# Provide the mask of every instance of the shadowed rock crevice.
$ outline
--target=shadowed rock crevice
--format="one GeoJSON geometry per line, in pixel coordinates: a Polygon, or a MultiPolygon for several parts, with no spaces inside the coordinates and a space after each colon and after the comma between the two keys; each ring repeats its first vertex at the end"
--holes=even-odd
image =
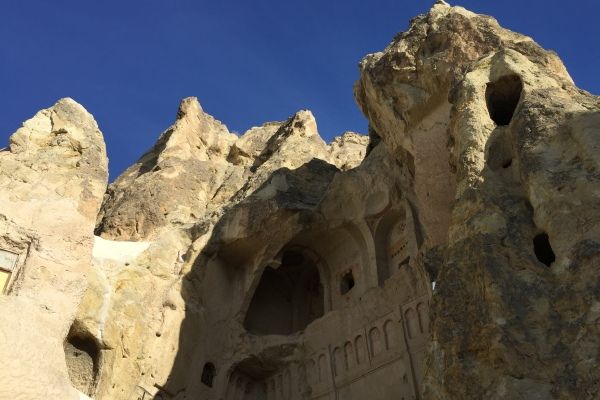
{"type": "Polygon", "coordinates": [[[534,237],[533,241],[534,251],[536,256],[539,261],[547,266],[551,266],[556,259],[556,257],[552,248],[548,235],[545,233],[540,233],[534,237]]]}

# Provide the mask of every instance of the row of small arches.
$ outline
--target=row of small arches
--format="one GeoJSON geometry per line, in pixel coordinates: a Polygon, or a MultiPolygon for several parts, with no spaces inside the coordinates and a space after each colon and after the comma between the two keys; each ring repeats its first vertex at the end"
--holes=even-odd
{"type": "Polygon", "coordinates": [[[409,339],[413,339],[429,332],[429,324],[428,307],[426,303],[420,302],[414,307],[408,307],[404,312],[404,318],[406,322],[407,334],[409,339]]]}
{"type": "Polygon", "coordinates": [[[262,381],[256,381],[241,374],[236,373],[232,374],[227,390],[226,400],[242,400],[259,398],[269,400],[289,400],[292,396],[292,382],[290,370],[287,369],[280,373],[269,377],[262,381]]]}
{"type": "MultiPolygon", "coordinates": [[[[348,340],[342,347],[334,347],[333,354],[334,374],[338,376],[368,361],[369,357],[375,358],[385,351],[390,350],[396,347],[400,344],[400,339],[398,330],[399,324],[388,318],[383,324],[383,330],[376,326],[371,328],[368,332],[368,347],[365,341],[364,335],[357,335],[352,341],[348,340]]],[[[324,354],[320,354],[316,362],[312,359],[308,361],[307,371],[309,383],[326,382],[329,370],[327,366],[327,358],[324,354]]]]}

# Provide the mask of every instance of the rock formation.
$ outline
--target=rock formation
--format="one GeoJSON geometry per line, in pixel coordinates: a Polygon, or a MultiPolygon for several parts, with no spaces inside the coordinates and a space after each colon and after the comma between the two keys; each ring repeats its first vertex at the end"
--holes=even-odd
{"type": "Polygon", "coordinates": [[[269,122],[238,136],[203,111],[195,97],[182,100],[175,123],[160,135],[156,145],[106,189],[106,158],[101,135],[92,117],[73,100],[62,100],[25,123],[11,138],[10,150],[0,152],[0,278],[7,282],[0,304],[1,399],[153,399],[268,400],[506,399],[591,399],[600,397],[598,366],[600,306],[595,267],[600,261],[600,99],[576,88],[557,55],[540,48],[532,39],[501,28],[495,20],[440,1],[425,15],[420,16],[382,52],[365,56],[355,88],[356,101],[369,121],[369,137],[347,132],[328,145],[320,138],[314,116],[304,109],[283,122],[269,122]]]}
{"type": "Polygon", "coordinates": [[[373,130],[397,153],[415,160],[415,190],[426,239],[434,245],[443,239],[443,259],[436,280],[432,324],[433,332],[426,375],[426,399],[522,398],[595,398],[600,394],[595,360],[599,345],[594,328],[597,319],[594,268],[600,254],[598,171],[600,136],[599,99],[576,88],[556,54],[541,49],[532,39],[504,30],[490,17],[475,15],[461,8],[436,5],[429,14],[416,19],[407,33],[399,35],[384,52],[368,56],[361,64],[361,78],[356,87],[357,99],[373,130]],[[436,176],[443,184],[431,185],[436,176]]]}
{"type": "Polygon", "coordinates": [[[70,384],[64,352],[73,352],[69,340],[84,339],[75,327],[70,331],[77,308],[87,287],[86,277],[91,267],[94,226],[108,179],[106,152],[102,135],[92,116],[81,106],[70,99],[63,99],[50,108],[40,111],[11,136],[9,149],[0,152],[0,270],[3,291],[10,296],[0,296],[0,356],[2,367],[0,373],[0,399],[74,399],[83,398],[70,384]]]}

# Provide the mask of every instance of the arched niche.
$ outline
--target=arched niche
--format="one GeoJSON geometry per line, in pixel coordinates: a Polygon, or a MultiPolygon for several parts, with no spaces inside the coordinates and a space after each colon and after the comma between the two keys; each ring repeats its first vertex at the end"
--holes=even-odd
{"type": "Polygon", "coordinates": [[[490,117],[496,125],[501,126],[509,125],[519,102],[523,88],[523,83],[519,75],[512,74],[501,77],[494,81],[487,84],[485,93],[486,99],[486,103],[490,117]]]}
{"type": "Polygon", "coordinates": [[[267,266],[264,270],[249,305],[244,321],[244,328],[252,334],[261,335],[269,334],[288,335],[303,330],[309,323],[323,315],[325,311],[325,291],[316,257],[307,250],[297,246],[289,246],[282,251],[280,258],[281,262],[278,267],[267,266]]]}
{"type": "Polygon", "coordinates": [[[88,333],[84,331],[80,331],[72,327],[63,345],[68,374],[73,386],[86,395],[93,396],[96,390],[101,359],[101,351],[99,346],[95,339],[88,333]]]}
{"type": "Polygon", "coordinates": [[[216,369],[213,363],[212,362],[208,362],[204,365],[201,377],[201,382],[205,385],[212,388],[213,386],[214,379],[216,375],[216,369]]]}
{"type": "Polygon", "coordinates": [[[375,257],[375,252],[369,228],[366,223],[345,223],[334,227],[328,226],[303,232],[295,237],[292,242],[296,245],[309,249],[313,254],[318,255],[321,276],[325,289],[325,311],[342,308],[346,306],[349,300],[357,299],[369,288],[377,285],[377,279],[376,272],[371,266],[375,257]]]}
{"type": "Polygon", "coordinates": [[[377,272],[379,285],[382,286],[386,280],[396,272],[409,265],[411,258],[415,256],[417,249],[413,218],[407,206],[402,208],[390,210],[380,219],[376,227],[374,237],[376,253],[377,272]]]}

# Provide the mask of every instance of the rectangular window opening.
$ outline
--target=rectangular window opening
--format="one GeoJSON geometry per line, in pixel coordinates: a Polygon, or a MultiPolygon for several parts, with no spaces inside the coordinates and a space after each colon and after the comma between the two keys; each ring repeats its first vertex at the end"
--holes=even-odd
{"type": "Polygon", "coordinates": [[[11,281],[12,275],[15,271],[18,259],[18,254],[5,250],[0,249],[0,294],[6,294],[9,288],[11,281]]]}

